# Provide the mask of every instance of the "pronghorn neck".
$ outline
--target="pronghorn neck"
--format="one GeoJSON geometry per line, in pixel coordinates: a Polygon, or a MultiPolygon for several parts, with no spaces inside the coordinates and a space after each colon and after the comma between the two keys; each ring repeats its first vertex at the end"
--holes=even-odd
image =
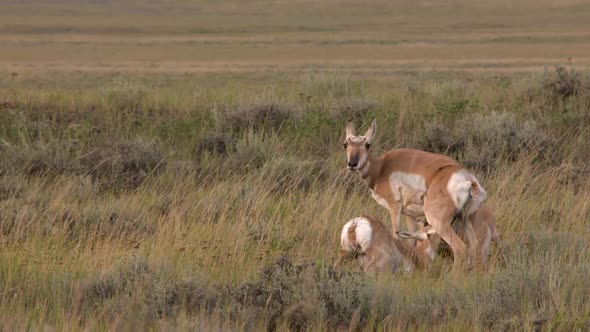
{"type": "Polygon", "coordinates": [[[369,153],[367,157],[367,160],[361,169],[358,170],[358,172],[362,179],[363,179],[370,189],[374,189],[377,176],[378,176],[382,166],[382,163],[380,159],[374,157],[369,153]]]}

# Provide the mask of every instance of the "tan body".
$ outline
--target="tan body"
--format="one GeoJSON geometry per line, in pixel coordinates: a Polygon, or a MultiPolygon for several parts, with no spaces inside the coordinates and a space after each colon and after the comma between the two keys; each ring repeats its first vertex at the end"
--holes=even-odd
{"type": "MultiPolygon", "coordinates": [[[[496,227],[496,219],[493,210],[487,204],[482,203],[477,211],[470,215],[466,220],[472,228],[475,236],[475,240],[468,240],[462,220],[457,221],[453,226],[459,237],[464,241],[468,243],[470,249],[474,249],[475,264],[480,267],[485,268],[489,257],[491,243],[495,243],[501,251],[501,246],[499,236],[496,227]]],[[[431,226],[425,226],[414,232],[402,232],[404,238],[418,238],[427,240],[420,242],[416,245],[417,251],[422,246],[426,246],[431,248],[435,254],[440,243],[440,238],[437,236],[426,238],[431,226]]],[[[431,255],[433,261],[436,255],[431,255]]]]}
{"type": "Polygon", "coordinates": [[[475,252],[474,254],[476,258],[475,264],[478,266],[485,267],[487,263],[490,251],[491,243],[495,243],[501,250],[500,238],[496,226],[496,218],[494,212],[486,203],[481,204],[479,209],[469,216],[467,220],[470,223],[475,235],[476,242],[474,243],[468,239],[463,227],[459,225],[455,228],[460,238],[469,243],[469,246],[475,248],[475,252]]]}
{"type": "Polygon", "coordinates": [[[375,218],[363,215],[352,219],[344,225],[341,234],[341,242],[339,258],[335,265],[337,268],[343,261],[356,258],[364,272],[396,272],[402,267],[407,271],[413,270],[417,265],[421,267],[424,261],[430,260],[434,249],[425,244],[420,247],[424,250],[418,251],[408,249],[400,240],[393,238],[382,222],[375,218]]]}
{"type": "Polygon", "coordinates": [[[455,260],[454,268],[458,268],[466,262],[470,265],[472,257],[467,255],[465,243],[460,239],[451,226],[451,222],[456,214],[462,212],[471,215],[486,198],[486,194],[476,178],[465,170],[454,160],[446,156],[413,149],[398,149],[392,150],[378,157],[373,157],[369,151],[370,143],[376,129],[375,120],[365,136],[354,136],[352,124],[348,124],[345,144],[349,170],[358,172],[369,188],[374,199],[390,213],[393,234],[395,238],[400,230],[400,214],[409,215],[408,231],[416,231],[415,218],[425,216],[432,228],[452,249],[455,260]]]}

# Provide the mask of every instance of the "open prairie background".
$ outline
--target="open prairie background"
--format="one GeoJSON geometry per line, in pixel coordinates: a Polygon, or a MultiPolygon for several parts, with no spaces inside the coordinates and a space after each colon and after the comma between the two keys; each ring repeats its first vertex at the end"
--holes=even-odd
{"type": "Polygon", "coordinates": [[[362,1],[199,1],[0,1],[0,330],[137,330],[257,330],[261,329],[322,330],[588,330],[590,326],[590,166],[590,3],[583,1],[362,1]],[[499,261],[495,250],[489,270],[449,276],[449,259],[440,259],[432,271],[381,277],[365,276],[352,263],[340,271],[332,271],[341,226],[351,217],[367,213],[388,220],[388,214],[373,201],[360,178],[346,171],[342,144],[345,120],[352,119],[363,131],[374,117],[378,122],[375,154],[397,147],[412,147],[452,155],[477,175],[489,194],[489,204],[495,208],[507,260],[499,261]]]}

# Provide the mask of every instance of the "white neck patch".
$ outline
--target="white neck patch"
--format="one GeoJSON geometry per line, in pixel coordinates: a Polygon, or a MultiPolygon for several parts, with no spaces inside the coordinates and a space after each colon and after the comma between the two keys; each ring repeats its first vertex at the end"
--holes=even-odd
{"type": "Polygon", "coordinates": [[[365,156],[361,161],[365,160],[363,165],[358,171],[362,178],[366,178],[368,174],[370,166],[370,162],[365,156]]]}

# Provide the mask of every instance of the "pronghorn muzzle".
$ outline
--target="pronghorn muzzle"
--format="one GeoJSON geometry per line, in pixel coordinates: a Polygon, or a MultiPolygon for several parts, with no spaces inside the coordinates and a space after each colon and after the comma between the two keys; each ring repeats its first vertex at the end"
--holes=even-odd
{"type": "Polygon", "coordinates": [[[351,156],[348,160],[348,164],[347,165],[348,169],[352,171],[352,170],[356,170],[358,167],[358,163],[359,159],[358,155],[353,155],[355,156],[351,156]]]}

